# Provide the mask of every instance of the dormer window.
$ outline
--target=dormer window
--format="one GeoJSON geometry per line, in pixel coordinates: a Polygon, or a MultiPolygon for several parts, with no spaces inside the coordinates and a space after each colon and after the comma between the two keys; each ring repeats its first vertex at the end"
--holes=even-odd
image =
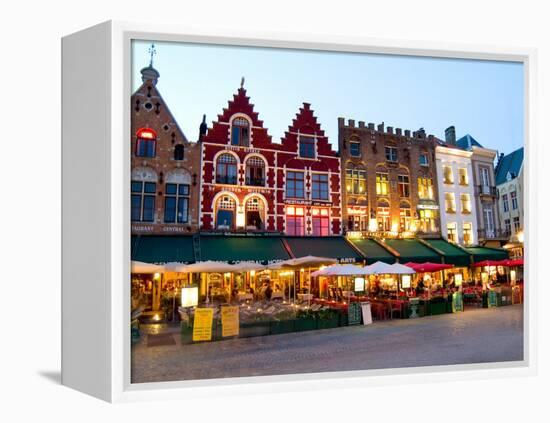
{"type": "Polygon", "coordinates": [[[140,128],[136,134],[136,149],[135,153],[137,157],[147,157],[151,158],[155,157],[156,153],[156,147],[157,135],[155,131],[149,128],[140,128]]]}
{"type": "Polygon", "coordinates": [[[249,123],[247,119],[240,117],[236,117],[238,118],[233,119],[231,129],[231,144],[237,146],[249,146],[250,134],[250,127],[249,123]]]}

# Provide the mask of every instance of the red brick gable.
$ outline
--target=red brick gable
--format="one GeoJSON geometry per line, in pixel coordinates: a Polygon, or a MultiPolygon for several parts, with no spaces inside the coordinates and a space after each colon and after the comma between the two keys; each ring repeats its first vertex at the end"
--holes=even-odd
{"type": "Polygon", "coordinates": [[[252,123],[251,134],[251,146],[257,148],[273,148],[271,135],[270,137],[266,128],[263,128],[263,121],[258,118],[259,114],[254,111],[254,106],[250,101],[250,97],[246,96],[246,90],[243,88],[239,88],[236,94],[233,95],[233,100],[228,101],[228,106],[223,109],[222,113],[217,116],[218,120],[213,122],[212,128],[209,128],[207,133],[203,139],[204,142],[226,144],[229,142],[229,124],[232,116],[238,113],[244,114],[249,117],[252,123]]]}
{"type": "Polygon", "coordinates": [[[309,104],[304,102],[303,105],[299,110],[285,134],[285,136],[281,139],[282,143],[282,150],[287,151],[297,151],[298,136],[295,133],[301,133],[315,135],[317,140],[317,151],[319,155],[331,156],[336,157],[336,152],[332,150],[331,146],[328,141],[328,137],[326,137],[324,131],[319,124],[315,115],[309,104]]]}

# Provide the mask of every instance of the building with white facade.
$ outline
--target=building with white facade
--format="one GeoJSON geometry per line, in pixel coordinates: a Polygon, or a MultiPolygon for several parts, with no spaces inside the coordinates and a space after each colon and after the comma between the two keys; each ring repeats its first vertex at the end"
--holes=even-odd
{"type": "Polygon", "coordinates": [[[478,241],[477,233],[476,206],[471,157],[473,153],[449,144],[445,146],[437,146],[435,152],[440,210],[441,228],[442,236],[452,242],[463,245],[476,245],[478,241]]]}
{"type": "Polygon", "coordinates": [[[500,224],[508,238],[508,243],[503,246],[509,249],[513,257],[523,257],[523,238],[524,218],[523,195],[523,161],[524,151],[523,147],[505,156],[501,156],[497,165],[496,172],[496,180],[498,196],[498,208],[500,224]]]}

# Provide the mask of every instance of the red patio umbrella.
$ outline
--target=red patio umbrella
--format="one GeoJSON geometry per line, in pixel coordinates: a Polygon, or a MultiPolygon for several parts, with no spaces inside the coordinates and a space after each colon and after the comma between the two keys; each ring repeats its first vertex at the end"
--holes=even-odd
{"type": "Polygon", "coordinates": [[[523,258],[518,258],[520,259],[505,259],[498,262],[498,265],[508,267],[524,266],[524,262],[523,258]]]}
{"type": "Polygon", "coordinates": [[[410,267],[418,273],[431,273],[455,267],[451,264],[434,263],[430,262],[420,263],[409,262],[404,265],[410,267]]]}
{"type": "Polygon", "coordinates": [[[477,262],[472,265],[472,267],[476,267],[495,266],[502,266],[506,265],[501,262],[503,261],[493,260],[482,260],[484,261],[477,262]]]}

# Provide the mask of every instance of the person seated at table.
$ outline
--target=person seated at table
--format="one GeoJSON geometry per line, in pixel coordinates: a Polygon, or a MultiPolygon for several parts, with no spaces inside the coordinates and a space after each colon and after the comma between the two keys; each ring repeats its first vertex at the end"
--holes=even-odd
{"type": "Polygon", "coordinates": [[[273,291],[271,287],[270,283],[267,283],[267,285],[264,291],[264,294],[267,301],[271,300],[272,295],[273,291]]]}
{"type": "Polygon", "coordinates": [[[424,280],[420,279],[416,286],[415,291],[417,296],[421,295],[424,291],[425,290],[425,286],[423,281],[424,280]]]}

